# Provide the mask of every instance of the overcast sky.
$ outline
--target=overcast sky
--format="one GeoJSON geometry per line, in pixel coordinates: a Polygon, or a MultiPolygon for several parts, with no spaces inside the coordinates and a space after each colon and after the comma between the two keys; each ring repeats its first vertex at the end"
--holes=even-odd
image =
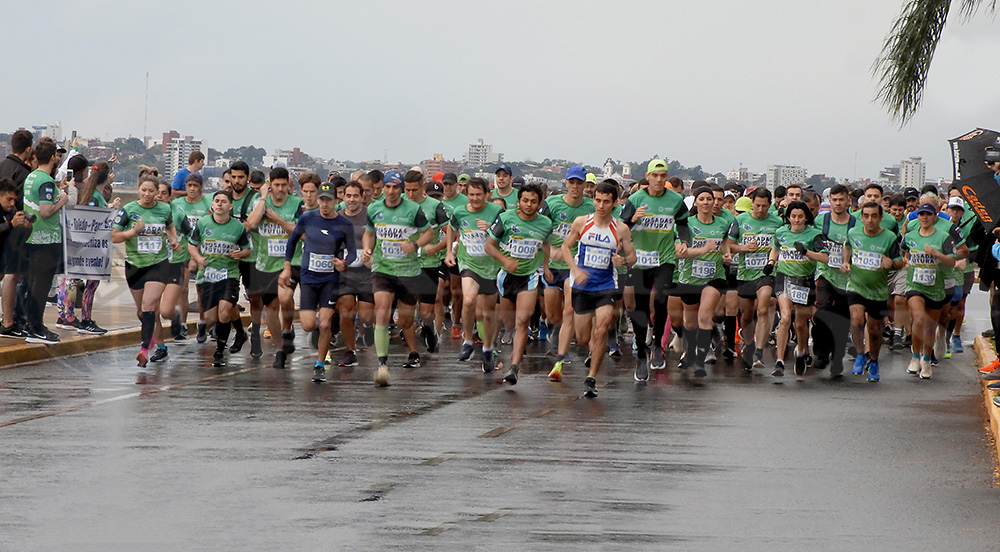
{"type": "Polygon", "coordinates": [[[263,2],[165,2],[79,1],[21,2],[5,4],[4,86],[0,90],[0,130],[62,121],[65,134],[77,129],[84,136],[142,136],[145,75],[149,73],[148,135],[157,136],[171,129],[203,139],[215,149],[250,144],[268,149],[297,147],[314,156],[357,161],[375,159],[415,162],[437,153],[460,159],[468,144],[481,137],[510,160],[562,158],[600,165],[607,157],[638,161],[656,154],[716,173],[743,165],[762,173],[768,164],[791,164],[839,178],[876,177],[880,169],[914,155],[925,158],[928,178],[952,177],[946,140],[977,126],[998,129],[1000,23],[985,13],[963,25],[955,8],[935,58],[921,111],[901,130],[873,100],[876,86],[869,70],[902,2],[861,0],[831,2],[718,0],[686,1],[471,1],[263,2]]]}

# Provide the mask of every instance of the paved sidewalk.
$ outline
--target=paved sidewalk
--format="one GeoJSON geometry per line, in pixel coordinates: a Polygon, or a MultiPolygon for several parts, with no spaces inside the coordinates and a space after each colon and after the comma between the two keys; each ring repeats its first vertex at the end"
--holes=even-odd
{"type": "MultiPolygon", "coordinates": [[[[64,356],[86,353],[109,348],[140,344],[140,326],[133,300],[125,280],[123,267],[113,267],[111,281],[101,283],[96,292],[92,318],[101,327],[109,330],[107,334],[100,336],[80,334],[74,331],[56,328],[57,310],[55,303],[46,305],[44,320],[47,327],[60,336],[61,342],[57,345],[30,344],[20,339],[0,338],[0,369],[10,368],[20,364],[64,356]]],[[[198,310],[193,308],[187,317],[192,340],[198,320],[198,310]]],[[[189,287],[189,301],[197,301],[197,296],[193,282],[189,287]]],[[[169,322],[165,322],[163,337],[170,343],[169,322]]],[[[245,307],[244,316],[248,316],[248,306],[241,296],[241,304],[245,307]]],[[[80,317],[80,309],[76,309],[76,315],[80,317]]]]}

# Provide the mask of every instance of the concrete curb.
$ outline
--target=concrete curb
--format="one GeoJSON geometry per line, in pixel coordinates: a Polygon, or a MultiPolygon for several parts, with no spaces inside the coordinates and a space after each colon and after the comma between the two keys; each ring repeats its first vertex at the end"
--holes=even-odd
{"type": "MultiPolygon", "coordinates": [[[[21,343],[0,349],[0,370],[14,368],[24,364],[57,358],[91,353],[97,351],[132,345],[139,345],[141,338],[141,328],[137,327],[114,330],[102,335],[77,335],[62,339],[60,343],[53,345],[21,343]]],[[[192,341],[197,331],[197,322],[188,322],[188,328],[192,341]]],[[[166,342],[170,342],[171,338],[169,327],[165,327],[162,336],[166,342]]],[[[250,323],[250,314],[244,312],[241,316],[244,326],[250,323]]]]}
{"type": "MultiPolygon", "coordinates": [[[[1000,419],[1000,408],[993,404],[993,399],[998,393],[985,387],[991,382],[987,380],[982,380],[981,383],[985,400],[985,405],[992,439],[998,459],[1000,459],[1000,419]]],[[[974,343],[974,349],[978,362],[978,366],[985,366],[993,362],[997,357],[993,345],[989,339],[981,336],[976,336],[974,343]]]]}

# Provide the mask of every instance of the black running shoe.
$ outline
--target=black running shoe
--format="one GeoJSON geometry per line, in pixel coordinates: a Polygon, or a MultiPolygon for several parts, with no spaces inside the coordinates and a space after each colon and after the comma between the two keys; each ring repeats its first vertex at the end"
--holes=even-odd
{"type": "Polygon", "coordinates": [[[362,335],[363,341],[366,347],[373,347],[375,343],[374,338],[375,333],[374,326],[368,326],[363,328],[362,335]]]}
{"type": "Polygon", "coordinates": [[[437,353],[439,350],[439,338],[436,332],[431,328],[425,327],[426,334],[427,348],[428,353],[437,353]]]}
{"type": "Polygon", "coordinates": [[[598,393],[596,387],[596,382],[595,378],[591,377],[587,377],[585,380],[585,386],[584,397],[589,398],[596,398],[598,393]]]}
{"type": "Polygon", "coordinates": [[[634,373],[634,378],[636,382],[644,382],[648,381],[649,376],[646,359],[638,359],[636,365],[634,373]]]}
{"type": "Polygon", "coordinates": [[[107,330],[102,328],[96,324],[93,320],[82,320],[80,326],[76,331],[81,334],[92,335],[103,335],[107,333],[107,330]]]}
{"type": "Polygon", "coordinates": [[[15,324],[9,327],[0,327],[0,337],[14,338],[18,339],[22,339],[27,336],[21,334],[21,332],[17,324],[15,324]]]}
{"type": "Polygon", "coordinates": [[[259,331],[250,331],[250,337],[251,349],[250,354],[253,359],[260,359],[263,355],[261,337],[259,331]]]}
{"type": "Polygon", "coordinates": [[[278,350],[275,354],[273,365],[273,369],[286,369],[287,353],[283,350],[278,350]]]}
{"type": "Polygon", "coordinates": [[[248,339],[247,335],[244,331],[236,334],[233,345],[229,349],[229,353],[234,354],[239,353],[248,339]]]}
{"type": "Polygon", "coordinates": [[[731,348],[728,347],[723,350],[723,355],[724,359],[728,361],[732,361],[735,358],[736,354],[735,350],[731,348]]]}
{"type": "Polygon", "coordinates": [[[806,355],[800,356],[796,355],[795,359],[795,363],[793,368],[793,372],[796,376],[800,376],[804,375],[806,367],[806,355]]]}
{"type": "Polygon", "coordinates": [[[775,377],[783,377],[784,373],[784,368],[785,368],[783,360],[779,360],[775,362],[775,367],[770,374],[775,377]]]}
{"type": "Polygon", "coordinates": [[[459,361],[466,361],[470,359],[474,351],[474,345],[469,343],[463,343],[458,358],[459,361]]]}
{"type": "Polygon", "coordinates": [[[742,353],[741,357],[744,367],[744,371],[750,372],[753,368],[753,360],[755,355],[754,346],[749,344],[745,344],[742,348],[742,353]]]}
{"type": "Polygon", "coordinates": [[[502,381],[508,383],[512,385],[516,385],[519,369],[517,365],[511,365],[504,377],[502,381]]]}
{"type": "Polygon", "coordinates": [[[168,357],[168,351],[166,347],[157,347],[149,358],[149,362],[160,362],[168,357]]]}
{"type": "Polygon", "coordinates": [[[482,369],[484,373],[490,373],[494,371],[495,367],[495,359],[492,351],[487,351],[483,350],[482,353],[482,369]]]}
{"type": "Polygon", "coordinates": [[[416,352],[410,352],[408,359],[403,365],[404,368],[415,369],[420,367],[420,355],[416,352]]]}
{"type": "Polygon", "coordinates": [[[176,340],[182,339],[182,325],[181,320],[179,314],[171,320],[171,326],[170,328],[171,332],[171,336],[176,340]]]}
{"type": "Polygon", "coordinates": [[[326,381],[325,368],[326,367],[318,365],[314,367],[314,371],[312,381],[317,383],[321,383],[326,381]]]}
{"type": "Polygon", "coordinates": [[[26,338],[24,339],[29,343],[35,343],[53,345],[60,343],[60,337],[43,326],[36,330],[29,330],[26,338]]]}
{"type": "Polygon", "coordinates": [[[71,330],[77,330],[80,326],[80,320],[76,318],[68,319],[63,318],[59,317],[56,322],[56,327],[60,329],[71,330]]]}
{"type": "Polygon", "coordinates": [[[693,376],[697,378],[704,378],[708,376],[707,371],[705,367],[703,366],[699,366],[693,371],[693,376]]]}
{"type": "Polygon", "coordinates": [[[591,364],[591,357],[589,354],[584,361],[584,366],[587,368],[589,368],[591,364]]]}
{"type": "Polygon", "coordinates": [[[197,334],[196,339],[197,343],[202,344],[206,342],[208,337],[206,323],[200,321],[197,326],[197,334]]]}
{"type": "Polygon", "coordinates": [[[345,354],[344,359],[339,363],[339,367],[345,368],[348,367],[353,367],[358,365],[358,360],[354,351],[347,350],[345,354]]]}
{"type": "Polygon", "coordinates": [[[217,348],[213,356],[213,366],[218,367],[222,367],[226,366],[225,352],[224,348],[217,348]]]}

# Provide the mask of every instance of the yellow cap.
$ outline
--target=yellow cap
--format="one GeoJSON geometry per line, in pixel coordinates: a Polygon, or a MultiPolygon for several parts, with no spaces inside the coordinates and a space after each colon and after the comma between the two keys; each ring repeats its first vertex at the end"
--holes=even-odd
{"type": "Polygon", "coordinates": [[[660,159],[652,159],[648,164],[646,173],[663,172],[668,172],[668,164],[664,160],[660,159]]]}
{"type": "Polygon", "coordinates": [[[587,172],[585,181],[588,182],[596,184],[597,182],[597,178],[595,174],[593,173],[588,173],[587,172]]]}
{"type": "Polygon", "coordinates": [[[747,212],[752,210],[753,204],[752,200],[748,197],[741,197],[737,199],[735,205],[735,209],[738,213],[747,212]]]}

